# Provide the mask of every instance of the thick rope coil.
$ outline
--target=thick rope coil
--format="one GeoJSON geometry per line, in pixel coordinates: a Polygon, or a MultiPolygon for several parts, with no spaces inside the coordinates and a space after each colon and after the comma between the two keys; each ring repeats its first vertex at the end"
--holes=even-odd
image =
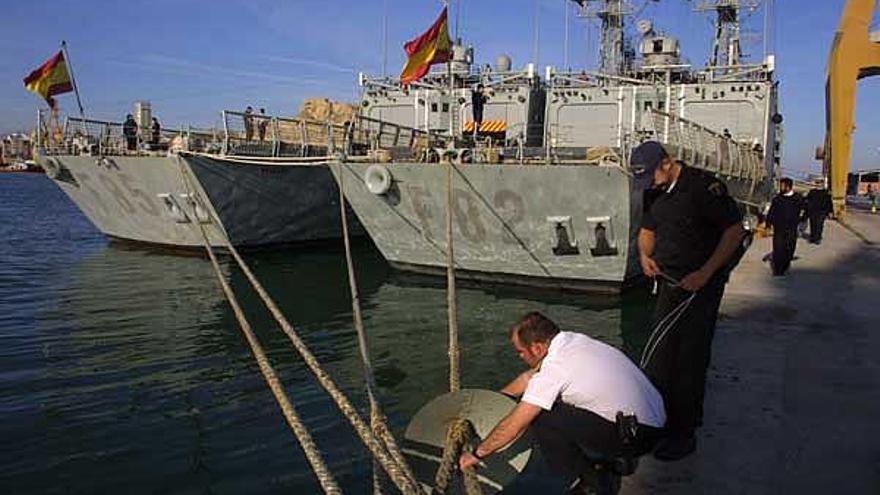
{"type": "Polygon", "coordinates": [[[203,225],[199,222],[199,229],[216,276],[257,362],[260,371],[279,405],[286,420],[302,448],[306,457],[320,484],[325,493],[334,495],[342,493],[334,478],[326,466],[312,437],[300,419],[294,407],[285,392],[275,371],[271,365],[261,345],[256,337],[231,288],[224,277],[203,225]]]}
{"type": "MultiPolygon", "coordinates": [[[[472,424],[469,420],[460,418],[450,424],[444,444],[443,455],[435,477],[435,484],[432,494],[444,494],[448,490],[454,474],[458,468],[458,461],[463,451],[474,448],[473,441],[477,436],[472,424]]],[[[463,483],[466,495],[483,495],[474,467],[469,467],[462,472],[463,483]]]]}

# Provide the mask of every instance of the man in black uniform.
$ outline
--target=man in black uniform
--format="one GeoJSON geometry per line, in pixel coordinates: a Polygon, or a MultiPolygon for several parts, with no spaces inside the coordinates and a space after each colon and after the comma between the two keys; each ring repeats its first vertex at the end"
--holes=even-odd
{"type": "Polygon", "coordinates": [[[813,188],[808,193],[806,197],[806,213],[809,220],[810,228],[809,242],[816,244],[820,244],[822,239],[825,219],[831,213],[833,208],[830,193],[824,188],[813,188]]]}
{"type": "Polygon", "coordinates": [[[478,84],[472,94],[472,106],[474,125],[475,123],[474,132],[474,137],[478,136],[482,121],[483,121],[483,115],[484,105],[487,98],[484,92],[484,88],[482,84],[478,84]]]}
{"type": "Polygon", "coordinates": [[[723,182],[707,172],[672,160],[661,144],[649,140],[632,151],[631,160],[636,189],[660,188],[652,193],[653,201],[645,210],[638,240],[641,265],[645,274],[658,280],[659,293],[654,315],[655,333],[660,327],[669,326],[663,336],[652,335],[648,344],[652,349],[641,364],[663,396],[667,412],[667,435],[653,454],[660,460],[677,460],[696,450],[695,429],[701,425],[705,380],[718,311],[734,256],[741,249],[743,236],[742,215],[723,182]],[[666,317],[679,312],[673,319],[666,317]]]}
{"type": "Polygon", "coordinates": [[[123,124],[123,132],[126,142],[127,151],[134,151],[137,149],[138,131],[137,123],[131,114],[128,114],[123,124]]]}
{"type": "Polygon", "coordinates": [[[774,276],[782,276],[788,271],[795,252],[798,234],[798,226],[801,220],[804,204],[803,197],[793,190],[793,181],[789,178],[781,178],[780,183],[780,192],[773,199],[767,217],[767,223],[773,227],[773,244],[772,267],[774,276]]]}

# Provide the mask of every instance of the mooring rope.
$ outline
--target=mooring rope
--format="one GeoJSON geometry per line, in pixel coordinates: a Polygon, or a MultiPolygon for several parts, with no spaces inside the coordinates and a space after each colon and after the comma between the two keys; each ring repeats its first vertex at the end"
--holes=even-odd
{"type": "MultiPolygon", "coordinates": [[[[378,436],[373,434],[351,403],[320,365],[316,359],[254,275],[227,237],[223,237],[224,246],[235,259],[239,267],[248,279],[252,286],[278,323],[319,383],[325,390],[354,429],[358,436],[386,472],[391,480],[400,491],[406,495],[422,493],[418,484],[410,480],[401,468],[387,452],[378,436]]],[[[216,225],[222,225],[213,210],[209,209],[212,220],[216,225]]],[[[184,180],[188,183],[188,178],[184,173],[184,180]]],[[[205,241],[210,246],[206,234],[205,241]]],[[[195,191],[190,185],[190,190],[195,191]]]]}
{"type": "MultiPolygon", "coordinates": [[[[351,295],[353,320],[357,335],[367,393],[370,405],[371,417],[371,426],[377,437],[381,440],[391,456],[402,468],[405,474],[414,484],[418,483],[388,427],[387,422],[375,393],[376,386],[369,353],[369,349],[363,322],[356,276],[354,270],[346,210],[344,172],[342,161],[338,163],[339,202],[349,286],[351,295]]],[[[374,464],[374,493],[381,493],[376,470],[374,464]]]]}
{"type": "MultiPolygon", "coordinates": [[[[685,298],[674,308],[670,311],[660,320],[651,333],[647,341],[640,360],[640,368],[646,369],[659,345],[665,339],[667,335],[690,306],[698,293],[695,291],[685,298]]],[[[674,287],[681,285],[679,281],[661,272],[658,274],[674,287]]]]}
{"type": "Polygon", "coordinates": [[[447,187],[446,224],[447,246],[446,252],[447,270],[447,291],[448,325],[449,384],[451,393],[460,390],[460,372],[459,361],[460,355],[458,341],[457,308],[457,298],[455,276],[453,231],[452,227],[453,219],[453,203],[454,199],[453,188],[453,165],[451,156],[447,155],[447,187]]]}
{"type": "MultiPolygon", "coordinates": [[[[224,277],[204,227],[200,222],[196,222],[216,276],[221,287],[257,362],[259,369],[281,409],[284,417],[297,439],[304,453],[324,492],[328,494],[338,494],[342,493],[334,478],[328,469],[312,437],[300,419],[293,405],[286,394],[274,369],[269,362],[264,350],[258,340],[240,306],[237,299],[228,283],[224,277]]],[[[186,185],[188,182],[185,173],[181,171],[186,185]]],[[[191,184],[186,187],[194,193],[191,184]]],[[[193,205],[193,214],[195,214],[195,205],[193,205]]]]}
{"type": "MultiPolygon", "coordinates": [[[[469,420],[463,418],[459,418],[449,425],[444,445],[442,458],[435,477],[434,493],[446,493],[455,472],[458,468],[458,462],[462,452],[467,451],[473,448],[474,439],[478,438],[473,426],[469,420]]],[[[469,467],[462,472],[463,482],[466,495],[481,495],[482,491],[474,467],[469,467]]]]}
{"type": "Polygon", "coordinates": [[[187,151],[182,154],[225,161],[241,164],[257,165],[276,166],[320,165],[327,165],[333,162],[334,156],[317,156],[295,157],[280,157],[258,156],[250,157],[246,155],[221,155],[192,151],[187,151]]]}

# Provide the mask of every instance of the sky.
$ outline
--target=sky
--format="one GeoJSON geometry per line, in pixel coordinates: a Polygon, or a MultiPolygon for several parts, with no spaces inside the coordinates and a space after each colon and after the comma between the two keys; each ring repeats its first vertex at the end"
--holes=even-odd
{"type": "MultiPolygon", "coordinates": [[[[0,16],[0,134],[32,127],[43,101],[23,88],[22,79],[59,49],[61,40],[67,40],[70,63],[88,118],[120,121],[138,99],[151,101],[153,112],[167,128],[185,125],[203,127],[220,126],[220,110],[254,106],[276,115],[295,115],[303,98],[320,97],[353,102],[358,99],[357,73],[397,74],[405,61],[402,44],[430,26],[442,7],[437,0],[6,0],[0,16]]],[[[815,147],[824,141],[824,100],[825,66],[844,0],[775,0],[772,35],[766,36],[761,12],[749,16],[744,51],[759,62],[767,49],[776,55],[785,128],[784,169],[802,172],[819,172],[821,167],[813,158],[815,147]]],[[[474,44],[477,63],[492,63],[499,54],[509,54],[516,68],[536,59],[537,67],[565,65],[565,11],[575,4],[568,0],[451,0],[451,35],[457,31],[466,44],[474,44]]],[[[713,30],[711,17],[693,11],[694,0],[633,0],[639,18],[651,19],[658,30],[681,39],[685,56],[697,66],[709,58],[713,30]]],[[[852,168],[880,168],[880,88],[880,78],[861,81],[852,168]]],[[[569,16],[568,64],[577,69],[595,67],[598,29],[596,22],[569,16]]],[[[74,95],[58,96],[63,113],[77,114],[74,95]]]]}

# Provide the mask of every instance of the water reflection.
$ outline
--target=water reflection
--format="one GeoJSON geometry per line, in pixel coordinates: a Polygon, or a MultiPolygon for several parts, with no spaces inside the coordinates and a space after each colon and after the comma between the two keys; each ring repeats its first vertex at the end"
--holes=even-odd
{"type": "MultiPolygon", "coordinates": [[[[107,245],[69,206],[59,205],[54,222],[63,222],[70,233],[65,238],[46,238],[46,230],[13,233],[21,247],[6,246],[0,277],[17,287],[2,294],[6,317],[0,321],[4,345],[0,351],[0,435],[0,493],[76,492],[251,493],[314,493],[320,490],[259,373],[205,258],[173,256],[107,245]],[[25,262],[24,252],[40,255],[40,263],[25,262]]],[[[395,430],[400,432],[417,409],[447,389],[446,296],[443,279],[406,276],[391,271],[370,244],[359,244],[354,251],[363,309],[381,399],[395,430]]],[[[649,303],[640,293],[613,302],[584,296],[462,285],[459,289],[459,319],[463,384],[468,387],[497,388],[522,367],[507,343],[506,328],[526,311],[542,310],[566,329],[581,331],[635,353],[641,346],[649,303]]],[[[344,259],[338,246],[314,250],[246,255],[255,272],[323,365],[356,404],[364,405],[363,381],[351,314],[344,259]]],[[[224,258],[223,268],[293,401],[346,492],[365,493],[370,487],[369,459],[351,431],[252,292],[243,276],[224,258]]]]}

